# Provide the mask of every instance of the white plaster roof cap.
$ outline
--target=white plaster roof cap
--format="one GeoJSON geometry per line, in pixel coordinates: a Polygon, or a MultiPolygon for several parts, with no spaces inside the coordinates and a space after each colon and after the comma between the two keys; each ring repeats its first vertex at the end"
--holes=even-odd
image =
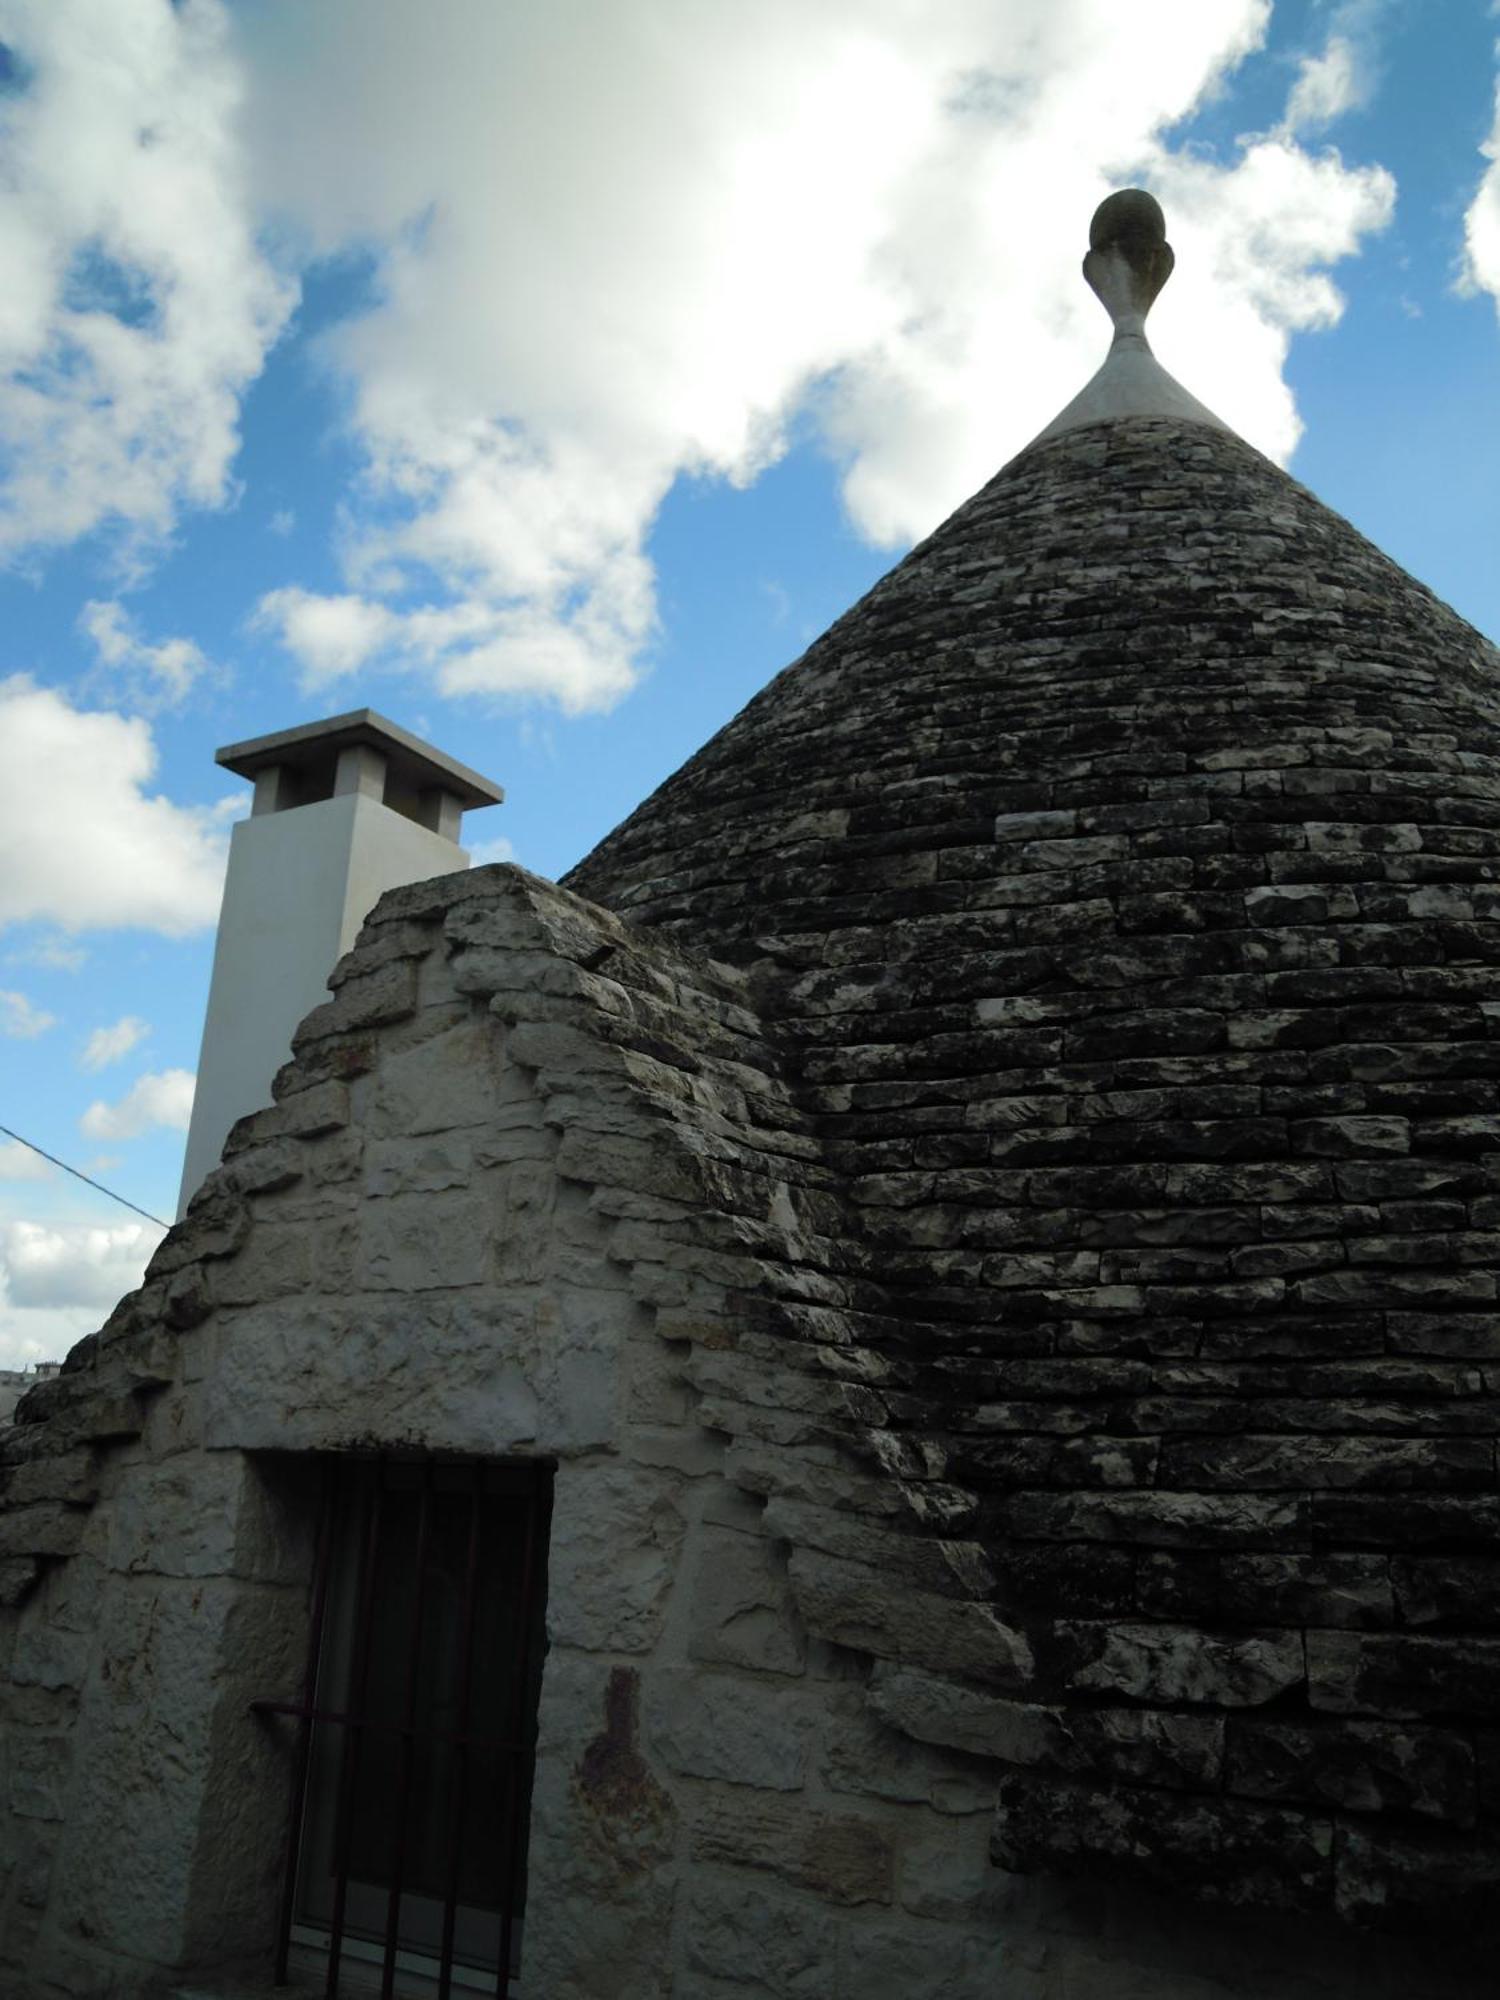
{"type": "Polygon", "coordinates": [[[217,764],[252,781],[260,772],[274,767],[297,769],[335,758],[340,751],[360,744],[384,754],[392,774],[414,789],[443,791],[460,800],[466,810],[504,802],[503,788],[367,707],[219,748],[214,757],[217,764]]]}
{"type": "Polygon", "coordinates": [[[1131,189],[1114,192],[1097,209],[1090,226],[1090,249],[1082,265],[1084,276],[1109,313],[1116,331],[1104,364],[1075,397],[1031,443],[1036,444],[1081,426],[1140,416],[1171,417],[1199,423],[1233,434],[1232,428],[1189,393],[1157,362],[1145,334],[1145,319],[1154,300],[1171,273],[1176,259],[1165,235],[1165,218],[1158,202],[1145,190],[1131,189]]]}

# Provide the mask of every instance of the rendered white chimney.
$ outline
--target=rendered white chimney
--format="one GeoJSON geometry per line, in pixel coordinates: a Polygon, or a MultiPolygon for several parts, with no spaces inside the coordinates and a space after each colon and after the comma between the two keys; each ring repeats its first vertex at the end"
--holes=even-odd
{"type": "Polygon", "coordinates": [[[468,867],[470,856],[457,844],[463,811],[502,802],[502,789],[367,708],[226,747],[215,753],[218,764],[255,782],[252,816],[233,829],[178,1210],[180,1216],[205,1176],[218,1164],[227,1134],[238,1118],[271,1103],[271,1080],[290,1054],[291,1035],[304,1015],[328,997],[327,977],[381,894],[392,888],[468,867]]]}

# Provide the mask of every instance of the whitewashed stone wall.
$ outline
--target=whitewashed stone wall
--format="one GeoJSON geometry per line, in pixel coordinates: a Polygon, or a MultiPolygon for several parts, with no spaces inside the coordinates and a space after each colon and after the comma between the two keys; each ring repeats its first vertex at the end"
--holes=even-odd
{"type": "Polygon", "coordinates": [[[859,1344],[827,1178],[734,978],[647,944],[578,899],[503,869],[388,896],[337,977],[338,997],[305,1023],[275,1106],[237,1127],[228,1156],[134,1294],[0,1442],[0,1661],[8,1675],[0,1713],[0,1993],[21,2000],[215,1990],[267,1976],[288,1803],[290,1736],[247,1705],[296,1690],[305,1650],[311,1453],[382,1445],[557,1461],[522,2000],[990,2000],[1283,2000],[1484,1990],[1394,1945],[1007,1876],[989,1864],[996,1763],[1012,1731],[1053,1726],[1024,1700],[1025,1640],[997,1620],[950,1496],[884,1432],[878,1358],[859,1344]]]}

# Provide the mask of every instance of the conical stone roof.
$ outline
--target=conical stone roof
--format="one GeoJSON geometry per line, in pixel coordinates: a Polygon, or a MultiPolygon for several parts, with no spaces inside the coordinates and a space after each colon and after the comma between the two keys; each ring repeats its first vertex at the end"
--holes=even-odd
{"type": "Polygon", "coordinates": [[[1449,609],[1217,419],[1094,404],[1011,462],[589,856],[566,885],[687,947],[752,968],[764,1020],[781,1039],[849,1203],[849,1283],[889,1371],[891,1422],[973,1507],[1002,1613],[1028,1636],[1030,1737],[1013,1748],[996,1849],[1008,1866],[1068,1868],[1103,1861],[1231,1900],[1366,1914],[1485,1894],[1500,1877],[1500,1307],[1500,654],[1449,609]]]}

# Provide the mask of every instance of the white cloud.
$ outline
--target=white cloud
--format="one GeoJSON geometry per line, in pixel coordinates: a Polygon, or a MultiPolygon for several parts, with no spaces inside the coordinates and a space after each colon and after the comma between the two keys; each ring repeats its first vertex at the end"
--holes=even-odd
{"type": "Polygon", "coordinates": [[[215,922],[223,878],[226,832],[212,809],[183,808],[146,789],[157,761],[148,724],[113,712],[76,710],[60,695],[18,675],[0,681],[0,926],[33,919],[77,929],[142,927],[177,937],[215,922]]]}
{"type": "Polygon", "coordinates": [[[149,1024],[139,1017],[128,1015],[111,1025],[97,1027],[90,1035],[79,1059],[81,1067],[90,1071],[97,1071],[124,1058],[150,1033],[149,1024]]]}
{"type": "Polygon", "coordinates": [[[1305,58],[1288,98],[1284,128],[1291,133],[1323,128],[1362,100],[1363,86],[1355,46],[1346,36],[1332,35],[1319,55],[1305,58]]]}
{"type": "Polygon", "coordinates": [[[56,1017],[38,1008],[21,992],[13,990],[0,990],[0,1034],[16,1039],[32,1039],[44,1033],[54,1025],[56,1017]]]}
{"type": "Polygon", "coordinates": [[[18,1182],[52,1179],[55,1175],[56,1169],[32,1149],[17,1141],[9,1140],[0,1143],[0,1182],[18,1182]]]}
{"type": "Polygon", "coordinates": [[[5,0],[2,29],[25,84],[7,96],[0,134],[0,260],[7,278],[0,306],[0,553],[64,542],[114,522],[149,540],[166,534],[180,505],[219,505],[229,496],[229,469],[237,443],[238,403],[288,314],[294,293],[257,248],[238,140],[242,77],[219,0],[5,0]]]}
{"type": "Polygon", "coordinates": [[[80,1128],[87,1137],[103,1141],[130,1140],[156,1128],[186,1131],[190,1120],[195,1082],[194,1073],[175,1067],[162,1072],[141,1075],[122,1098],[112,1104],[96,1099],[80,1118],[80,1128]]]}
{"type": "Polygon", "coordinates": [[[475,867],[504,863],[515,863],[517,859],[515,847],[508,837],[501,835],[489,839],[470,843],[471,864],[475,867]]]}
{"type": "Polygon", "coordinates": [[[93,642],[99,662],[130,695],[136,708],[179,706],[211,663],[194,641],[176,636],[153,644],[141,638],[118,600],[92,600],[85,605],[78,621],[80,630],[93,642]]]}
{"type": "Polygon", "coordinates": [[[139,1283],[146,1263],[165,1232],[143,1221],[102,1227],[72,1224],[44,1224],[24,1219],[0,1223],[0,1267],[6,1302],[13,1308],[85,1308],[97,1316],[107,1311],[126,1292],[139,1283]]]}
{"type": "MultiPolygon", "coordinates": [[[[1105,325],[1076,275],[1089,212],[1109,187],[1142,178],[1165,195],[1182,264],[1157,320],[1188,384],[1276,457],[1291,451],[1299,425],[1281,372],[1290,335],[1338,313],[1328,269],[1389,216],[1390,179],[1298,145],[1360,90],[1368,0],[1346,0],[1294,84],[1285,125],[1224,166],[1172,145],[1171,132],[1265,38],[1271,0],[1157,0],[1148,14],[1102,0],[768,0],[740,10],[689,0],[555,0],[533,9],[430,0],[413,35],[407,0],[280,0],[229,10],[218,0],[7,0],[3,27],[27,78],[0,120],[0,551],[72,538],[113,519],[160,536],[181,508],[227,498],[240,399],[286,318],[293,293],[258,246],[273,228],[288,260],[354,252],[372,259],[373,304],[322,338],[365,469],[342,507],[340,587],[314,591],[292,575],[258,609],[315,687],[383,668],[424,676],[441,694],[548,699],[571,713],[608,707],[633,685],[657,624],[649,535],[664,494],[684,472],[750,482],[809,418],[841,461],[847,505],[861,533],[891,543],[922,533],[1048,420],[1098,362],[1105,325]]],[[[144,639],[104,600],[87,628],[116,664],[173,696],[202,668],[191,641],[144,639]]]]}
{"type": "MultiPolygon", "coordinates": [[[[705,8],[699,0],[555,0],[540,10],[433,3],[412,37],[403,0],[327,0],[315,11],[281,2],[235,16],[253,83],[246,104],[261,193],[318,252],[361,246],[378,261],[377,303],[325,339],[325,356],[343,378],[367,476],[347,509],[346,589],[321,595],[292,585],[263,599],[261,613],[316,685],[381,664],[429,675],[444,694],[549,696],[568,711],[607,707],[631,686],[656,619],[646,540],[663,494],[684,470],[749,481],[780,452],[797,410],[811,409],[845,466],[845,498],[861,532],[887,542],[922,533],[1043,425],[1098,364],[1107,329],[1076,273],[1091,209],[1111,186],[1143,178],[1165,196],[1183,273],[1158,314],[1187,384],[1278,458],[1292,450],[1299,425],[1281,372],[1290,333],[1336,317],[1340,301],[1325,271],[1390,214],[1389,178],[1303,151],[1288,129],[1225,168],[1172,148],[1166,134],[1264,38],[1270,0],[1159,0],[1149,15],[1103,0],[765,0],[756,9],[705,8]]],[[[1323,116],[1351,90],[1332,44],[1294,87],[1299,117],[1323,116]]]]}
{"type": "Polygon", "coordinates": [[[51,970],[78,971],[87,962],[88,953],[85,948],[57,937],[44,937],[31,944],[6,954],[6,963],[35,965],[51,970]]]}
{"type": "Polygon", "coordinates": [[[1480,180],[1465,219],[1465,246],[1464,276],[1466,289],[1490,291],[1500,311],[1500,82],[1497,82],[1494,123],[1489,137],[1479,150],[1490,163],[1480,180]]]}
{"type": "Polygon", "coordinates": [[[1343,0],[1333,8],[1323,49],[1301,60],[1287,102],[1281,136],[1320,130],[1371,101],[1379,78],[1379,37],[1392,0],[1343,0]]]}
{"type": "Polygon", "coordinates": [[[351,595],[318,595],[297,587],[285,587],[266,594],[259,602],[253,622],[257,629],[274,631],[302,665],[305,686],[316,688],[356,672],[390,644],[399,629],[399,621],[385,608],[351,595]]]}

